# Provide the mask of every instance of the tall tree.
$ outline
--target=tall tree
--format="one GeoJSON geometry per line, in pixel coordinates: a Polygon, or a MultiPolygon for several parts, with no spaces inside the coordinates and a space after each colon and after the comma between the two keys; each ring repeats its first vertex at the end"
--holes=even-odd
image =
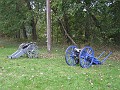
{"type": "Polygon", "coordinates": [[[49,53],[51,50],[51,13],[50,4],[50,0],[46,0],[46,4],[47,12],[47,49],[49,53]]]}
{"type": "Polygon", "coordinates": [[[25,0],[25,1],[27,4],[28,9],[30,10],[32,15],[31,14],[30,24],[32,28],[32,38],[34,41],[37,40],[36,27],[37,22],[35,22],[33,10],[32,6],[33,4],[31,3],[35,1],[25,0]]]}

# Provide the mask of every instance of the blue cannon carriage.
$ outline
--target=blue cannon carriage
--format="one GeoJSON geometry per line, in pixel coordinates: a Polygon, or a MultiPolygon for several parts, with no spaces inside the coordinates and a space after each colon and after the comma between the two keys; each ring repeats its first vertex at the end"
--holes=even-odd
{"type": "Polygon", "coordinates": [[[94,55],[94,50],[89,46],[83,47],[85,48],[80,49],[76,46],[72,45],[73,46],[70,46],[66,49],[65,56],[66,63],[70,66],[75,66],[77,64],[81,64],[79,65],[83,68],[88,68],[92,65],[94,64],[95,65],[99,65],[103,64],[106,60],[112,53],[111,51],[103,60],[99,60],[99,58],[106,52],[104,51],[96,58],[94,55]]]}

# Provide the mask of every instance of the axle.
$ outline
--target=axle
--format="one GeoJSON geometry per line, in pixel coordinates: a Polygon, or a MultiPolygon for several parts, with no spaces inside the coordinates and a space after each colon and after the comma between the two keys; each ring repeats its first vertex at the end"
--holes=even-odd
{"type": "Polygon", "coordinates": [[[75,66],[76,64],[80,64],[80,66],[84,68],[88,68],[93,64],[98,65],[99,64],[103,64],[103,61],[104,63],[107,59],[112,53],[111,51],[101,62],[99,59],[105,52],[104,50],[97,58],[95,58],[94,53],[94,51],[91,47],[87,46],[82,49],[80,49],[76,46],[72,45],[74,46],[69,46],[66,50],[66,56],[65,54],[66,63],[71,66],[75,66]]]}

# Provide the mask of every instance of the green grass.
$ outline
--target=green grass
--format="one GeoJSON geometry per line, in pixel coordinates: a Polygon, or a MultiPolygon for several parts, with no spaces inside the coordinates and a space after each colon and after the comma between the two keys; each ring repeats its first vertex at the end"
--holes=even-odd
{"type": "MultiPolygon", "coordinates": [[[[17,44],[12,45],[12,42],[10,45],[2,43],[3,47],[0,48],[0,90],[120,90],[120,60],[115,60],[109,59],[102,65],[93,66],[87,69],[81,68],[78,64],[78,66],[71,67],[66,64],[64,57],[64,52],[66,48],[62,47],[54,47],[52,50],[51,54],[48,54],[46,48],[47,47],[40,47],[39,52],[40,50],[40,55],[38,59],[30,59],[26,57],[21,57],[17,59],[8,59],[7,56],[11,54],[15,51],[16,51],[18,47],[17,44]]],[[[118,51],[117,54],[119,53],[118,51]]]]}

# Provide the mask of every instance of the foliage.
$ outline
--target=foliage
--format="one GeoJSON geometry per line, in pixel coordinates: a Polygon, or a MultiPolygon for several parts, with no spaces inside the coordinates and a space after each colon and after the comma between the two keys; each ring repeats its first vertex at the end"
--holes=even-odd
{"type": "MultiPolygon", "coordinates": [[[[118,45],[120,44],[119,38],[120,40],[120,13],[119,15],[120,7],[120,1],[118,0],[66,0],[51,0],[51,19],[52,25],[51,23],[52,33],[52,39],[53,43],[60,43],[58,44],[65,43],[71,43],[70,39],[67,36],[64,31],[64,29],[65,29],[71,38],[78,44],[85,44],[85,43],[89,44],[93,44],[93,43],[97,44],[104,43],[104,42],[109,44],[110,43],[118,45]],[[60,24],[62,23],[63,25],[60,24]]],[[[10,37],[15,37],[17,32],[23,33],[23,31],[26,31],[29,39],[35,30],[36,30],[36,34],[38,39],[40,39],[37,41],[42,41],[40,40],[46,41],[46,35],[45,37],[46,31],[46,4],[45,0],[8,0],[1,0],[0,3],[0,31],[2,35],[6,35],[10,37]],[[32,31],[33,27],[35,29],[32,31]],[[34,22],[34,25],[30,25],[33,24],[34,22]]],[[[24,34],[21,36],[24,36],[25,32],[24,34]]],[[[22,38],[24,37],[19,37],[22,38]]]]}
{"type": "Polygon", "coordinates": [[[20,29],[21,29],[22,24],[25,20],[24,21],[25,15],[24,11],[25,12],[26,12],[26,8],[24,6],[22,1],[16,0],[8,0],[10,1],[6,0],[4,0],[0,2],[1,10],[0,8],[1,15],[0,13],[1,19],[1,24],[0,24],[2,32],[4,33],[8,33],[10,35],[15,34],[15,32],[19,30],[20,29]]]}
{"type": "MultiPolygon", "coordinates": [[[[115,0],[111,1],[112,0],[100,0],[102,1],[96,0],[80,0],[82,1],[74,0],[75,1],[71,0],[67,1],[63,0],[56,1],[52,0],[52,8],[57,18],[61,19],[64,21],[62,22],[67,22],[63,20],[64,19],[64,15],[65,13],[68,19],[69,17],[68,21],[69,29],[68,33],[73,37],[75,41],[79,43],[79,42],[82,43],[86,42],[86,39],[88,39],[87,42],[89,42],[93,43],[98,38],[103,40],[101,41],[108,41],[108,43],[113,42],[115,43],[120,38],[119,35],[119,27],[118,23],[115,24],[116,20],[117,20],[119,20],[119,13],[117,11],[119,11],[119,9],[115,9],[115,8],[119,8],[119,1],[115,0]],[[117,39],[115,36],[113,35],[117,35],[117,39]],[[117,27],[117,28],[115,27],[116,25],[117,27]],[[118,13],[118,15],[116,14],[118,13]],[[115,17],[116,19],[115,21],[115,17]],[[115,5],[117,6],[114,6],[115,5]]],[[[118,43],[119,44],[120,42],[118,42],[118,43]]]]}

